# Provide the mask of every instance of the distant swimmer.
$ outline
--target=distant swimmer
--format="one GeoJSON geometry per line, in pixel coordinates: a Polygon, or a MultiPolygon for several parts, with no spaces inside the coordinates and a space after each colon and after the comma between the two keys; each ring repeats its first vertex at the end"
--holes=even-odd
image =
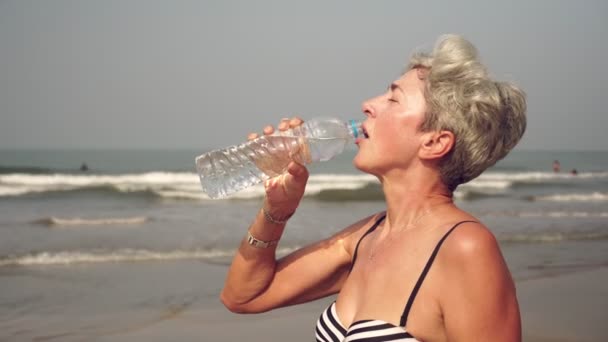
{"type": "Polygon", "coordinates": [[[554,160],[553,165],[553,171],[557,173],[560,172],[561,166],[559,161],[558,160],[554,160]]]}
{"type": "Polygon", "coordinates": [[[571,175],[577,175],[578,173],[577,169],[575,168],[571,170],[571,175]]]}
{"type": "Polygon", "coordinates": [[[88,165],[85,163],[83,163],[80,168],[80,171],[85,172],[89,170],[88,165]]]}

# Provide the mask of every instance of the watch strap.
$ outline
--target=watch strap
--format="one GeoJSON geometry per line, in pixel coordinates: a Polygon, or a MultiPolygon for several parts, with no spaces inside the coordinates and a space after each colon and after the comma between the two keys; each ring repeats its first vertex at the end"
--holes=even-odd
{"type": "Polygon", "coordinates": [[[248,230],[247,235],[247,243],[252,246],[256,248],[263,248],[261,249],[268,248],[274,246],[278,244],[279,240],[266,241],[255,238],[248,230]]]}

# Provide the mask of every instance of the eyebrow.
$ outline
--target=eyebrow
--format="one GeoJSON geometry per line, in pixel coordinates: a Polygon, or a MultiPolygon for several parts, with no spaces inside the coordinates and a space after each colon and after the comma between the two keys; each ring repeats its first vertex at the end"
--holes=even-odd
{"type": "Polygon", "coordinates": [[[392,91],[398,90],[402,92],[403,93],[404,93],[403,89],[397,84],[395,83],[391,83],[387,89],[390,89],[392,91]]]}

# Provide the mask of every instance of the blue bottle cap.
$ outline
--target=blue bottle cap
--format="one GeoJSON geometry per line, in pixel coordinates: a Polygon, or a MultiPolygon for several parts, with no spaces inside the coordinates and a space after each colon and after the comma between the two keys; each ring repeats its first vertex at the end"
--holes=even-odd
{"type": "Polygon", "coordinates": [[[355,139],[358,137],[359,133],[358,131],[359,131],[357,123],[354,119],[352,119],[348,122],[350,122],[352,132],[355,139]]]}

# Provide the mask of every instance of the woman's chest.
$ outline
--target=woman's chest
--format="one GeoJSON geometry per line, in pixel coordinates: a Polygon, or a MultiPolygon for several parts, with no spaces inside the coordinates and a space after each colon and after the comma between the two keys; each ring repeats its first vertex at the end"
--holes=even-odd
{"type": "Polygon", "coordinates": [[[390,261],[385,260],[380,266],[376,260],[362,259],[358,261],[341,289],[336,302],[336,311],[343,324],[347,327],[354,322],[368,319],[385,321],[394,325],[400,325],[411,297],[415,295],[410,306],[410,311],[407,318],[407,331],[421,340],[435,341],[441,341],[443,325],[439,303],[439,291],[435,277],[427,276],[415,294],[414,289],[424,266],[424,263],[394,259],[390,261]]]}

